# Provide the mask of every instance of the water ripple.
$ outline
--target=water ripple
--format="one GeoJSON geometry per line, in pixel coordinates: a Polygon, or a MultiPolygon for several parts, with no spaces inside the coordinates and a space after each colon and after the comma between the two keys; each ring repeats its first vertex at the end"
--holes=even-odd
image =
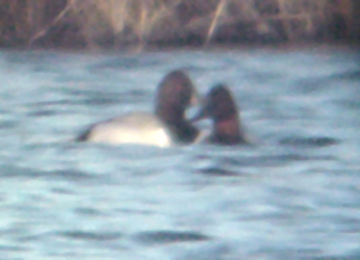
{"type": "MultiPolygon", "coordinates": [[[[3,51],[0,63],[1,92],[0,145],[0,243],[1,259],[176,259],[181,260],[296,259],[352,259],[359,259],[360,223],[360,182],[359,93],[358,83],[360,76],[357,50],[326,48],[284,49],[259,48],[234,50],[146,52],[135,55],[119,53],[66,53],[57,51],[33,52],[3,51]],[[115,146],[73,142],[74,138],[91,123],[135,110],[152,110],[156,86],[167,71],[181,67],[188,72],[202,94],[218,81],[228,83],[241,110],[242,121],[254,145],[231,147],[201,144],[165,149],[135,145],[115,146]]],[[[205,121],[198,126],[208,131],[212,125],[205,121]]]]}

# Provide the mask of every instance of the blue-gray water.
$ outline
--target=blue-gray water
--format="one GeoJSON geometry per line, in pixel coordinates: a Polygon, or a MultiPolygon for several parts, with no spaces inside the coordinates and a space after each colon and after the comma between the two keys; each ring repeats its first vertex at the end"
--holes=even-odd
{"type": "MultiPolygon", "coordinates": [[[[128,55],[119,53],[103,54],[77,54],[57,52],[19,52],[3,51],[0,55],[0,134],[0,260],[37,259],[152,259],[196,260],[289,259],[360,259],[360,55],[354,50],[343,48],[307,48],[291,50],[261,49],[203,51],[177,51],[128,55]],[[242,120],[255,145],[247,147],[221,147],[202,144],[168,149],[136,146],[113,146],[72,143],[72,139],[89,124],[133,110],[152,110],[154,90],[165,73],[174,68],[186,68],[202,95],[215,83],[224,82],[228,83],[241,109],[242,120]]],[[[210,124],[203,122],[200,127],[207,128],[210,124]]]]}

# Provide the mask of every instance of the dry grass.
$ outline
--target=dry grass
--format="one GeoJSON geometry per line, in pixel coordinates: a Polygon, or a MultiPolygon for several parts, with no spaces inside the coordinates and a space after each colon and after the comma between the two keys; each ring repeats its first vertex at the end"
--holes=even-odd
{"type": "Polygon", "coordinates": [[[168,3],[162,0],[100,0],[86,1],[78,0],[76,5],[75,12],[83,15],[79,15],[81,27],[84,31],[85,35],[89,42],[96,38],[96,36],[101,35],[104,27],[107,27],[109,31],[107,33],[112,35],[115,39],[115,43],[130,42],[134,42],[144,46],[147,37],[151,34],[153,29],[166,17],[171,16],[176,6],[180,1],[172,1],[168,3]],[[122,40],[121,37],[124,37],[128,39],[122,40]]]}
{"type": "Polygon", "coordinates": [[[307,38],[325,38],[332,34],[346,33],[353,24],[359,24],[359,20],[353,21],[359,16],[354,15],[352,5],[356,0],[186,0],[60,0],[53,1],[43,0],[0,0],[0,14],[2,18],[0,24],[0,44],[13,46],[17,44],[22,45],[26,44],[30,47],[42,42],[50,42],[54,45],[61,45],[64,38],[83,41],[83,47],[93,48],[106,47],[136,46],[139,50],[148,44],[169,43],[189,44],[195,39],[197,43],[204,45],[221,42],[225,39],[229,41],[240,41],[245,38],[254,41],[263,41],[266,37],[275,40],[298,41],[307,38]]]}

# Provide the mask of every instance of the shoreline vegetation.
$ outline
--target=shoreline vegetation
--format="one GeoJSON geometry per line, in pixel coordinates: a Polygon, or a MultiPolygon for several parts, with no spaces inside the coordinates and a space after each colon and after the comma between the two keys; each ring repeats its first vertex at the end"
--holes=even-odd
{"type": "Polygon", "coordinates": [[[58,0],[54,1],[42,0],[0,0],[0,47],[21,48],[55,48],[80,49],[110,49],[133,48],[140,50],[149,47],[178,47],[189,46],[204,47],[208,46],[291,43],[346,40],[350,42],[360,40],[360,0],[354,0],[58,0]]]}

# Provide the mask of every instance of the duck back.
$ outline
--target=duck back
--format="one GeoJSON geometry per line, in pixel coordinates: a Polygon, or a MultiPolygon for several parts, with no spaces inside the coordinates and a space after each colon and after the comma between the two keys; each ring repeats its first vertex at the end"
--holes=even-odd
{"type": "Polygon", "coordinates": [[[83,132],[77,139],[77,141],[89,141],[99,143],[124,144],[129,143],[167,147],[172,146],[174,142],[171,132],[163,121],[153,114],[144,112],[133,112],[135,113],[130,113],[123,116],[100,122],[91,126],[91,127],[83,132]]]}

